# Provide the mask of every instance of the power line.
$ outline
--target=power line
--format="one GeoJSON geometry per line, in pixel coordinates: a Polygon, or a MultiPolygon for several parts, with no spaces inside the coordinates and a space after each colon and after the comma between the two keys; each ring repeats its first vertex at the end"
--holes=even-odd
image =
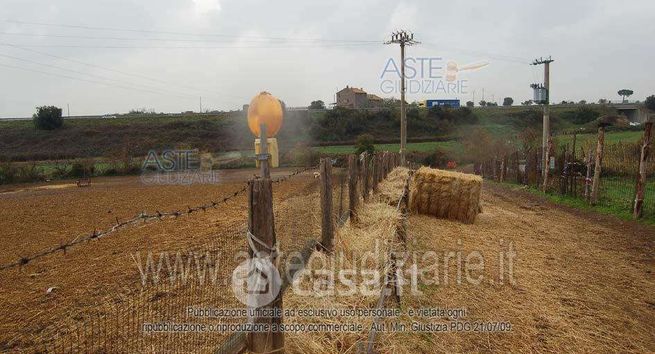
{"type": "Polygon", "coordinates": [[[183,96],[190,98],[194,97],[194,96],[175,93],[173,92],[168,92],[164,91],[159,88],[140,84],[136,84],[119,80],[112,79],[105,76],[82,72],[61,67],[54,65],[46,64],[31,60],[27,59],[4,54],[0,53],[0,56],[37,65],[48,67],[69,72],[77,74],[84,75],[114,82],[123,85],[138,85],[144,87],[149,90],[160,90],[159,93],[163,94],[167,94],[171,93],[176,96],[182,97],[183,96]]]}
{"type": "MultiPolygon", "coordinates": [[[[512,62],[523,64],[528,64],[529,60],[525,58],[514,56],[505,55],[481,51],[464,49],[444,44],[443,46],[439,45],[440,47],[447,48],[454,51],[470,55],[481,56],[485,56],[494,59],[503,61],[512,62]]],[[[436,47],[437,43],[423,42],[427,47],[436,47]]]]}
{"type": "Polygon", "coordinates": [[[205,33],[182,32],[170,31],[165,31],[138,29],[133,29],[109,27],[92,26],[82,25],[60,24],[12,20],[4,20],[4,22],[28,25],[34,25],[56,27],[72,28],[99,31],[133,32],[136,33],[146,33],[163,34],[188,36],[207,37],[241,38],[243,38],[289,41],[289,40],[300,41],[341,42],[362,43],[378,43],[381,41],[363,40],[326,39],[318,38],[300,38],[259,36],[227,34],[205,33]]]}
{"type": "Polygon", "coordinates": [[[168,85],[176,85],[176,86],[196,91],[201,93],[205,93],[211,90],[204,90],[175,83],[139,74],[130,73],[115,69],[106,67],[96,64],[89,63],[56,55],[45,52],[39,51],[32,49],[26,48],[23,46],[7,43],[0,42],[0,46],[6,46],[19,49],[25,51],[50,57],[71,62],[89,67],[91,67],[128,76],[138,77],[150,81],[168,85]]]}
{"type": "Polygon", "coordinates": [[[286,49],[309,48],[321,48],[344,47],[358,47],[366,45],[379,45],[379,42],[375,44],[324,44],[294,45],[284,45],[280,46],[276,45],[256,46],[243,46],[239,45],[223,46],[133,46],[111,45],[79,45],[57,44],[21,44],[22,47],[63,48],[81,48],[104,49],[286,49]]]}
{"type": "MultiPolygon", "coordinates": [[[[26,68],[15,66],[3,64],[0,63],[0,67],[2,67],[19,70],[37,73],[52,76],[60,77],[68,79],[87,82],[91,83],[120,88],[128,90],[135,90],[161,95],[161,92],[153,91],[148,89],[144,89],[133,87],[114,84],[81,78],[71,76],[67,75],[52,73],[48,72],[39,70],[26,68]]],[[[188,98],[191,96],[182,96],[174,95],[181,98],[188,98]]]]}
{"type": "Polygon", "coordinates": [[[27,37],[40,37],[63,38],[79,39],[100,40],[138,41],[151,41],[174,42],[199,42],[204,43],[209,42],[226,43],[230,43],[237,39],[241,42],[254,43],[292,43],[311,44],[312,42],[316,43],[357,44],[379,44],[379,41],[363,41],[341,40],[336,39],[334,40],[321,39],[311,40],[298,40],[294,38],[282,38],[273,40],[264,38],[255,40],[243,40],[243,38],[235,38],[223,40],[209,39],[168,38],[155,38],[143,37],[139,38],[131,37],[94,36],[69,35],[53,34],[27,33],[4,32],[0,32],[0,35],[18,36],[27,37]]]}

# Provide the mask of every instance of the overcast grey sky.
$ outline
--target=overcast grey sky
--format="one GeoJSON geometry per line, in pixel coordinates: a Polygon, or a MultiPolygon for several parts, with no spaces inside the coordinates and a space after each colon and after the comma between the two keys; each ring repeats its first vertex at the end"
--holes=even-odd
{"type": "Polygon", "coordinates": [[[508,1],[307,1],[196,0],[51,0],[0,0],[0,117],[30,116],[37,105],[71,106],[71,115],[122,112],[141,107],[166,112],[197,110],[202,95],[204,109],[238,109],[260,91],[267,90],[292,106],[304,106],[317,99],[333,103],[335,91],[349,84],[386,98],[398,93],[384,93],[382,73],[390,57],[398,61],[399,47],[381,44],[394,29],[409,29],[422,44],[408,48],[408,57],[440,58],[439,67],[452,60],[460,67],[470,64],[489,63],[481,69],[460,72],[456,80],[464,81],[465,88],[456,92],[410,93],[407,99],[453,98],[481,100],[483,88],[487,100],[512,96],[516,103],[531,98],[530,83],[542,81],[543,68],[528,65],[535,57],[551,55],[555,61],[551,66],[551,101],[618,99],[617,89],[634,89],[633,101],[655,93],[654,0],[508,1]]]}

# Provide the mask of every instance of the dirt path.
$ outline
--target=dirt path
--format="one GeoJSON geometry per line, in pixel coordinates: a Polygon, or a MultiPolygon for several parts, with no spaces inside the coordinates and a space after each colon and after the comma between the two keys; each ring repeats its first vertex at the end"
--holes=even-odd
{"type": "MultiPolygon", "coordinates": [[[[423,295],[406,295],[404,305],[412,307],[433,307],[466,308],[468,321],[509,321],[512,327],[511,332],[479,333],[449,332],[445,333],[397,334],[402,349],[412,352],[510,351],[515,352],[655,352],[655,258],[655,229],[605,216],[563,208],[530,195],[508,190],[498,186],[487,186],[483,194],[483,212],[472,226],[420,215],[411,216],[409,223],[413,250],[424,252],[431,250],[440,255],[439,284],[419,287],[423,295]],[[457,253],[466,263],[466,257],[478,251],[484,258],[484,270],[468,273],[474,282],[467,280],[465,268],[458,282],[457,253]],[[513,249],[514,254],[510,276],[509,255],[513,249]],[[448,252],[454,252],[454,258],[444,261],[448,252]],[[480,284],[473,284],[481,274],[480,284]]],[[[455,319],[442,319],[446,324],[455,319]]],[[[413,319],[422,322],[430,321],[425,319],[413,319]]]]}

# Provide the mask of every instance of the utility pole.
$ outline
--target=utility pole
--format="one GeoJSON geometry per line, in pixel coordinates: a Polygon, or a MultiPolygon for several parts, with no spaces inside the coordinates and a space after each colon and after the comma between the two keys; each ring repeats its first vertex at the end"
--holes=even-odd
{"type": "Polygon", "coordinates": [[[475,90],[473,90],[472,95],[472,100],[474,107],[475,105],[475,90]]]}
{"type": "Polygon", "coordinates": [[[202,98],[200,95],[199,106],[199,113],[202,113],[202,98]]]}
{"type": "Polygon", "coordinates": [[[485,90],[483,87],[482,92],[482,101],[486,100],[485,99],[485,90]]]}
{"type": "Polygon", "coordinates": [[[70,107],[68,103],[67,104],[67,117],[70,118],[70,107]]]}
{"type": "Polygon", "coordinates": [[[549,64],[554,61],[550,56],[545,59],[543,58],[535,59],[531,65],[544,65],[544,87],[546,92],[544,105],[543,108],[543,121],[542,144],[542,177],[547,179],[547,175],[549,160],[548,153],[550,133],[549,106],[549,99],[550,95],[549,84],[549,64]]]}
{"type": "Polygon", "coordinates": [[[407,129],[406,113],[405,94],[405,46],[410,46],[421,42],[414,41],[413,37],[413,33],[402,30],[391,33],[391,41],[385,42],[385,44],[392,44],[396,43],[400,45],[401,53],[401,134],[400,151],[401,165],[405,165],[406,161],[405,156],[406,151],[407,129]]]}

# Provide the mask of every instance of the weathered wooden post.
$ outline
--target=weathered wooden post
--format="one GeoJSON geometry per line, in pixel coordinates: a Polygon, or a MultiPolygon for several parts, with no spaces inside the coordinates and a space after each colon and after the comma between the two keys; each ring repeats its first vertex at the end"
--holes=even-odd
{"type": "Polygon", "coordinates": [[[372,188],[374,192],[378,192],[378,184],[380,180],[380,169],[381,169],[379,156],[378,152],[372,156],[372,166],[373,170],[372,181],[372,188]]]}
{"type": "Polygon", "coordinates": [[[519,153],[518,149],[514,154],[514,162],[516,178],[516,183],[518,184],[522,183],[522,178],[520,168],[519,153]]]}
{"type": "Polygon", "coordinates": [[[348,158],[349,188],[349,209],[350,217],[352,221],[356,221],[356,210],[358,205],[359,197],[357,194],[357,161],[355,155],[349,155],[348,158]]]}
{"type": "Polygon", "coordinates": [[[602,161],[604,148],[604,144],[605,126],[601,125],[598,129],[598,139],[596,151],[595,162],[594,174],[593,178],[591,194],[591,204],[594,205],[598,203],[600,183],[600,177],[602,170],[602,161]]]}
{"type": "Polygon", "coordinates": [[[506,161],[506,157],[504,156],[502,156],[500,163],[500,171],[499,182],[504,182],[505,178],[506,161]]]}
{"type": "Polygon", "coordinates": [[[268,145],[267,128],[266,124],[260,124],[260,154],[256,157],[259,161],[261,170],[261,176],[264,178],[270,178],[270,170],[268,149],[268,145]]]}
{"type": "MultiPolygon", "coordinates": [[[[251,258],[268,258],[273,266],[276,262],[275,246],[276,242],[272,201],[272,181],[268,178],[261,178],[250,181],[248,188],[249,214],[248,225],[250,254],[251,258]],[[254,238],[255,242],[250,242],[250,238],[254,238]]],[[[247,337],[249,350],[256,353],[269,352],[283,352],[284,344],[284,337],[283,332],[271,332],[267,333],[257,332],[250,332],[247,337]]],[[[271,303],[258,307],[248,307],[253,313],[249,318],[249,322],[256,324],[265,324],[269,325],[282,322],[282,293],[278,292],[277,296],[271,303]],[[269,316],[259,313],[257,309],[263,312],[280,311],[278,316],[269,316]]],[[[269,277],[267,286],[272,289],[280,289],[282,284],[277,284],[278,279],[274,277],[269,277]]],[[[248,300],[249,305],[257,302],[248,300]]],[[[257,296],[257,294],[249,294],[248,297],[257,296]]]]}
{"type": "Polygon", "coordinates": [[[646,166],[652,140],[652,129],[653,123],[648,121],[645,125],[643,141],[641,148],[640,159],[638,171],[633,215],[635,219],[643,217],[643,204],[645,193],[645,189],[647,174],[646,166]]]}
{"type": "Polygon", "coordinates": [[[593,150],[594,149],[590,148],[587,155],[587,159],[586,163],[587,167],[585,178],[585,187],[584,192],[585,200],[590,203],[591,197],[591,169],[593,158],[592,159],[593,154],[593,150]]]}
{"type": "Polygon", "coordinates": [[[565,195],[569,192],[570,179],[569,162],[569,157],[568,144],[567,144],[563,153],[560,157],[560,162],[561,164],[558,170],[560,174],[560,194],[565,195]]]}
{"type": "Polygon", "coordinates": [[[364,153],[364,158],[363,158],[361,174],[362,180],[362,189],[361,187],[363,200],[368,200],[368,196],[370,189],[370,184],[369,180],[370,176],[369,155],[368,153],[364,153]]]}
{"type": "Polygon", "coordinates": [[[331,162],[329,158],[322,158],[320,161],[320,188],[322,217],[322,229],[321,227],[322,234],[321,243],[325,251],[329,253],[333,251],[334,225],[334,221],[332,209],[332,204],[333,200],[332,195],[332,183],[331,162]]]}
{"type": "Polygon", "coordinates": [[[543,188],[543,192],[546,193],[548,188],[549,179],[550,165],[550,152],[552,149],[552,138],[550,135],[548,138],[546,151],[544,152],[545,156],[545,158],[544,171],[542,171],[543,177],[543,183],[542,181],[543,188]]]}

